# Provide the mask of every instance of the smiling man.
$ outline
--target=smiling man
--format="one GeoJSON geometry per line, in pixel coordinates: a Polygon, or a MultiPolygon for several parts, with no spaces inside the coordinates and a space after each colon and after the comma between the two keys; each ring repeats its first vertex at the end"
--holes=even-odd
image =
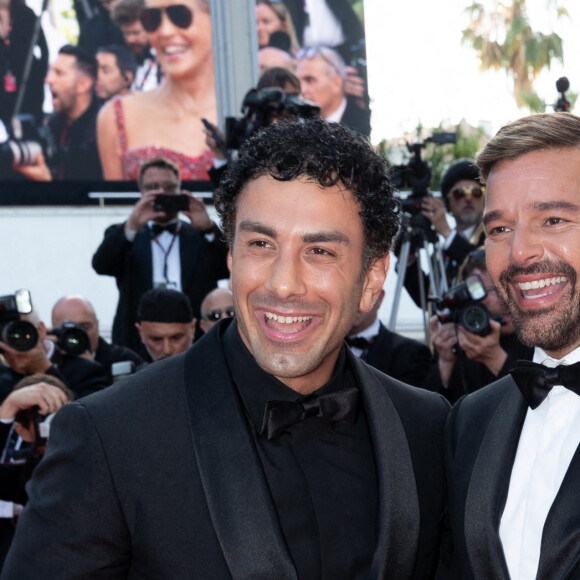
{"type": "Polygon", "coordinates": [[[66,409],[53,421],[49,449],[29,491],[30,502],[20,519],[5,578],[57,577],[62,570],[75,577],[96,577],[104,572],[115,577],[180,578],[346,579],[365,578],[429,579],[435,574],[445,498],[442,433],[449,406],[441,396],[400,383],[361,362],[343,342],[359,310],[370,310],[382,289],[388,267],[390,243],[398,225],[397,206],[383,160],[364,139],[338,125],[319,120],[286,122],[269,126],[247,141],[214,196],[228,242],[235,315],[219,322],[184,354],[157,362],[104,395],[66,409]]]}
{"type": "Polygon", "coordinates": [[[451,508],[455,545],[455,578],[538,579],[580,578],[580,511],[577,500],[580,483],[580,390],[580,374],[575,365],[580,359],[580,304],[578,283],[580,234],[580,118],[564,112],[527,117],[502,128],[477,157],[482,176],[487,182],[485,221],[488,270],[522,343],[535,348],[533,363],[523,363],[508,376],[461,400],[454,408],[450,421],[450,442],[453,504],[451,508]]]}

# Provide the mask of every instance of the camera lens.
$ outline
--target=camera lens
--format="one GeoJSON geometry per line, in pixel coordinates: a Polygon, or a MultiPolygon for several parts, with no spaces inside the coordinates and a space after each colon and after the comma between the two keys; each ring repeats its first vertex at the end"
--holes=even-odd
{"type": "Polygon", "coordinates": [[[1,337],[3,342],[4,342],[14,349],[22,352],[32,350],[38,341],[38,333],[35,327],[30,323],[26,321],[14,321],[9,323],[3,328],[1,337]]]}
{"type": "Polygon", "coordinates": [[[464,308],[461,318],[461,323],[467,331],[475,334],[484,335],[489,331],[489,315],[487,310],[482,304],[474,304],[464,308]]]}
{"type": "Polygon", "coordinates": [[[67,353],[74,356],[77,356],[89,349],[89,340],[84,330],[77,328],[65,328],[59,338],[58,345],[61,348],[67,353]]]}

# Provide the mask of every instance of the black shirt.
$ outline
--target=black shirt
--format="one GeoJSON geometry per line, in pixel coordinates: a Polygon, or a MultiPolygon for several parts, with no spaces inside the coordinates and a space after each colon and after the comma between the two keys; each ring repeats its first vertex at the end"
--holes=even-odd
{"type": "MultiPolygon", "coordinates": [[[[377,541],[377,479],[373,451],[365,413],[361,403],[355,422],[330,423],[325,418],[309,417],[270,440],[260,433],[266,402],[273,400],[296,401],[303,397],[260,368],[240,338],[236,324],[231,324],[224,334],[224,352],[230,371],[241,398],[253,432],[258,452],[279,518],[285,540],[300,579],[314,579],[351,580],[368,576],[377,541]]],[[[343,347],[333,375],[328,383],[316,391],[320,396],[351,387],[357,387],[355,376],[346,363],[345,348],[343,347]]]]}
{"type": "Polygon", "coordinates": [[[55,151],[49,162],[53,178],[59,180],[102,180],[102,171],[98,153],[96,133],[96,121],[99,108],[94,96],[88,109],[77,119],[71,124],[67,126],[65,114],[61,113],[52,115],[49,121],[49,126],[55,151]]]}

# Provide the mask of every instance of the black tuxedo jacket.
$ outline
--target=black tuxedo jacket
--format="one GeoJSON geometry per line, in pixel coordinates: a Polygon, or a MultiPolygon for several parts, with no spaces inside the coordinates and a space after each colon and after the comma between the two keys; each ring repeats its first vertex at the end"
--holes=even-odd
{"type": "MultiPolygon", "coordinates": [[[[498,381],[458,401],[451,411],[448,422],[448,461],[450,488],[450,512],[454,549],[452,578],[487,580],[510,580],[499,535],[500,519],[505,506],[514,459],[527,408],[521,394],[510,375],[498,381]]],[[[545,522],[542,538],[540,559],[537,580],[580,580],[580,509],[578,505],[578,491],[580,487],[580,452],[577,450],[545,522]]]]}
{"type": "MultiPolygon", "coordinates": [[[[343,45],[332,47],[339,52],[347,64],[350,64],[351,56],[351,47],[358,44],[365,36],[363,26],[355,13],[349,0],[325,0],[329,8],[340,24],[345,39],[343,45]]],[[[285,4],[289,10],[299,43],[302,47],[303,43],[304,30],[307,23],[307,15],[304,5],[304,0],[285,0],[285,4]]]]}
{"type": "Polygon", "coordinates": [[[351,97],[347,97],[347,106],[340,121],[340,124],[359,132],[365,136],[369,137],[371,132],[370,111],[362,109],[356,102],[355,99],[351,97]]]}
{"type": "MultiPolygon", "coordinates": [[[[103,241],[93,256],[92,264],[97,274],[114,276],[119,290],[119,300],[113,324],[112,339],[113,343],[130,348],[144,358],[147,356],[135,327],[137,309],[141,296],[153,286],[151,239],[147,226],[141,227],[132,243],[125,238],[124,223],[111,226],[106,230],[103,241]]],[[[183,222],[179,233],[180,247],[181,275],[182,291],[189,296],[195,318],[199,318],[201,303],[206,294],[216,287],[218,280],[229,277],[226,258],[228,249],[222,239],[222,232],[214,225],[214,241],[208,242],[203,232],[189,224],[183,222]]]]}
{"type": "MultiPolygon", "coordinates": [[[[97,395],[62,407],[53,422],[47,451],[28,487],[29,501],[17,525],[16,537],[2,573],[3,580],[29,578],[185,578],[290,580],[297,578],[256,448],[253,431],[240,403],[223,355],[220,333],[227,324],[222,322],[184,354],[154,364],[97,395]]],[[[367,366],[348,351],[360,389],[375,453],[379,495],[378,538],[371,579],[431,579],[437,558],[445,498],[442,436],[449,404],[438,395],[400,383],[367,366]]]]}
{"type": "Polygon", "coordinates": [[[365,359],[366,363],[396,379],[415,386],[422,386],[429,371],[431,360],[431,352],[427,346],[417,341],[392,332],[381,323],[378,334],[369,347],[365,359]]]}

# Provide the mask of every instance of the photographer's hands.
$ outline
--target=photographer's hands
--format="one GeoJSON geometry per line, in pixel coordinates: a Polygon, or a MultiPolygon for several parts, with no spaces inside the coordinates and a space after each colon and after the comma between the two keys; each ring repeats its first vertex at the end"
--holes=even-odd
{"type": "Polygon", "coordinates": [[[441,324],[438,316],[435,315],[430,318],[430,329],[431,339],[438,354],[438,366],[441,382],[444,387],[447,387],[456,362],[456,357],[454,348],[458,341],[457,334],[456,325],[451,323],[441,324]]]}
{"type": "Polygon", "coordinates": [[[454,231],[450,227],[447,221],[445,206],[441,198],[427,196],[422,199],[422,215],[430,221],[437,232],[438,233],[446,238],[454,231]]]}
{"type": "Polygon", "coordinates": [[[497,377],[507,358],[507,353],[501,346],[499,342],[500,336],[501,324],[494,320],[490,320],[490,324],[491,332],[485,336],[480,336],[467,331],[462,327],[458,325],[458,343],[469,359],[482,363],[497,377]]]}
{"type": "Polygon", "coordinates": [[[0,341],[0,349],[4,357],[12,370],[17,373],[22,374],[33,374],[46,372],[52,366],[42,340],[39,339],[36,344],[31,350],[25,351],[19,351],[14,349],[7,344],[0,341]]]}
{"type": "Polygon", "coordinates": [[[66,395],[60,388],[40,381],[39,383],[13,391],[8,395],[0,407],[0,419],[7,420],[13,419],[19,411],[28,409],[37,406],[41,415],[48,415],[55,412],[68,402],[66,395]]]}
{"type": "Polygon", "coordinates": [[[210,218],[203,200],[195,197],[190,193],[182,189],[181,193],[189,195],[189,210],[182,213],[189,219],[192,224],[203,232],[209,232],[213,227],[213,223],[210,218]]]}
{"type": "Polygon", "coordinates": [[[13,169],[32,181],[39,181],[47,182],[52,181],[52,176],[43,155],[40,151],[35,160],[35,165],[13,165],[13,169]]]}
{"type": "Polygon", "coordinates": [[[135,232],[140,229],[140,227],[146,224],[149,220],[153,220],[164,217],[165,213],[161,211],[155,211],[154,207],[155,199],[159,192],[147,192],[142,194],[140,199],[135,205],[125,225],[126,230],[135,232]]]}

